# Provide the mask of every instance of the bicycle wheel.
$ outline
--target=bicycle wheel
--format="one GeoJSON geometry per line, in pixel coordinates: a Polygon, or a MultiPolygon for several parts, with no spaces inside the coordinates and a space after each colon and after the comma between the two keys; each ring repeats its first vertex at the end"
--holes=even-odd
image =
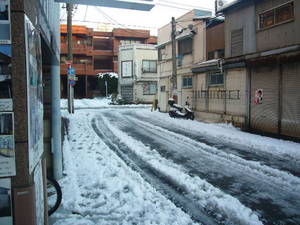
{"type": "Polygon", "coordinates": [[[61,203],[62,199],[62,193],[61,188],[57,181],[52,178],[48,177],[47,178],[47,187],[48,205],[48,214],[49,216],[53,214],[59,207],[61,203]]]}

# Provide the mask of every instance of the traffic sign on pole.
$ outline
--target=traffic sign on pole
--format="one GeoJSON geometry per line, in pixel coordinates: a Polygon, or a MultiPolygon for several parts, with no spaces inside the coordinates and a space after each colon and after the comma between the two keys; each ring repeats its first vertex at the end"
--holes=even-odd
{"type": "Polygon", "coordinates": [[[77,70],[73,67],[69,67],[71,68],[68,68],[68,74],[71,75],[75,75],[76,71],[77,70]]]}

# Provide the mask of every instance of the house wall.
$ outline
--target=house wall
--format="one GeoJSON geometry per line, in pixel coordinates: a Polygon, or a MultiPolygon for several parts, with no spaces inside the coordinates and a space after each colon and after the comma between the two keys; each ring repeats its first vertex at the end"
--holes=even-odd
{"type": "Polygon", "coordinates": [[[256,25],[257,31],[256,35],[257,41],[257,51],[264,51],[273,49],[280,48],[291,45],[300,44],[300,28],[299,30],[300,24],[300,3],[298,0],[294,0],[294,20],[290,22],[261,30],[259,30],[259,14],[267,10],[292,1],[288,0],[266,0],[264,1],[258,1],[256,5],[256,10],[255,12],[257,24],[256,25]]]}
{"type": "Polygon", "coordinates": [[[120,73],[119,82],[119,93],[121,93],[121,86],[127,85],[133,85],[133,101],[141,103],[151,103],[156,95],[143,95],[143,82],[152,82],[150,81],[156,82],[158,81],[158,77],[157,73],[147,73],[142,71],[143,60],[157,60],[157,49],[152,45],[134,44],[136,45],[125,45],[120,47],[119,52],[119,69],[120,73]],[[128,61],[132,59],[133,65],[133,73],[131,78],[122,78],[121,65],[122,61],[128,61]]]}
{"type": "Polygon", "coordinates": [[[246,122],[247,110],[247,102],[246,79],[247,73],[245,68],[239,68],[235,69],[231,69],[226,71],[224,77],[224,85],[214,86],[208,86],[208,74],[204,73],[199,73],[194,75],[193,80],[194,83],[193,88],[193,102],[195,111],[196,119],[198,119],[213,122],[231,122],[239,126],[244,126],[246,122]],[[222,98],[214,97],[205,97],[203,92],[201,98],[201,91],[208,91],[212,93],[216,93],[218,91],[226,91],[226,98],[222,98]],[[239,97],[237,100],[237,91],[239,91],[239,97]],[[229,97],[229,91],[232,91],[230,95],[229,97]]]}
{"type": "Polygon", "coordinates": [[[255,53],[256,49],[256,29],[255,20],[256,22],[255,13],[255,7],[256,6],[252,5],[246,7],[239,10],[235,10],[229,11],[228,12],[225,16],[225,57],[229,59],[232,55],[231,54],[231,32],[234,30],[243,29],[244,34],[243,35],[243,54],[255,53]]]}
{"type": "MultiPolygon", "coordinates": [[[[193,36],[193,50],[191,54],[184,55],[182,59],[182,65],[177,67],[177,90],[173,90],[172,94],[177,96],[178,104],[184,105],[188,96],[191,105],[192,101],[192,88],[182,88],[182,78],[185,76],[192,76],[191,66],[195,64],[204,61],[206,57],[206,37],[205,32],[206,22],[200,21],[193,21],[193,18],[197,16],[197,10],[193,10],[176,19],[178,22],[176,28],[177,31],[183,31],[176,36],[177,40],[182,39],[192,34],[190,29],[188,29],[188,25],[193,25],[193,29],[196,33],[193,36]]],[[[168,24],[158,30],[158,45],[164,45],[163,50],[162,59],[159,63],[158,69],[160,78],[159,87],[166,85],[169,85],[168,90],[171,91],[171,84],[169,81],[172,74],[172,57],[171,32],[171,26],[172,25],[168,24]]],[[[159,105],[162,111],[168,110],[167,101],[170,96],[171,98],[171,93],[164,93],[159,92],[160,97],[159,105]],[[165,96],[168,94],[168,98],[165,96]]],[[[178,56],[178,40],[177,43],[176,53],[178,56]]]]}

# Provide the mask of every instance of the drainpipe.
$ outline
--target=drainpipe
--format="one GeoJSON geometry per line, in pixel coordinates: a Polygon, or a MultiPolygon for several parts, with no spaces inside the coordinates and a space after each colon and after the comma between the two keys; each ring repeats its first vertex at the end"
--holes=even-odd
{"type": "Polygon", "coordinates": [[[52,144],[51,142],[53,157],[53,174],[55,179],[58,180],[63,177],[62,176],[62,163],[61,132],[61,123],[60,100],[60,66],[57,60],[57,59],[56,55],[52,55],[51,76],[51,106],[52,118],[51,122],[52,144]]]}

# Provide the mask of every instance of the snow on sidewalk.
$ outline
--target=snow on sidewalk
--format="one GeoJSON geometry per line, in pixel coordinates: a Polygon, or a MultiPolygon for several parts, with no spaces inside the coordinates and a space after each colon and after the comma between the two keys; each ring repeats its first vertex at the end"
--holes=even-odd
{"type": "Polygon", "coordinates": [[[54,225],[136,225],[140,224],[147,225],[153,224],[154,225],[190,225],[194,224],[189,216],[150,186],[139,174],[132,170],[113,152],[98,138],[90,126],[90,117],[89,113],[76,112],[75,115],[67,116],[70,120],[69,133],[69,140],[65,136],[64,147],[64,165],[66,177],[60,181],[63,191],[63,200],[61,208],[51,218],[51,223],[54,225]]]}

